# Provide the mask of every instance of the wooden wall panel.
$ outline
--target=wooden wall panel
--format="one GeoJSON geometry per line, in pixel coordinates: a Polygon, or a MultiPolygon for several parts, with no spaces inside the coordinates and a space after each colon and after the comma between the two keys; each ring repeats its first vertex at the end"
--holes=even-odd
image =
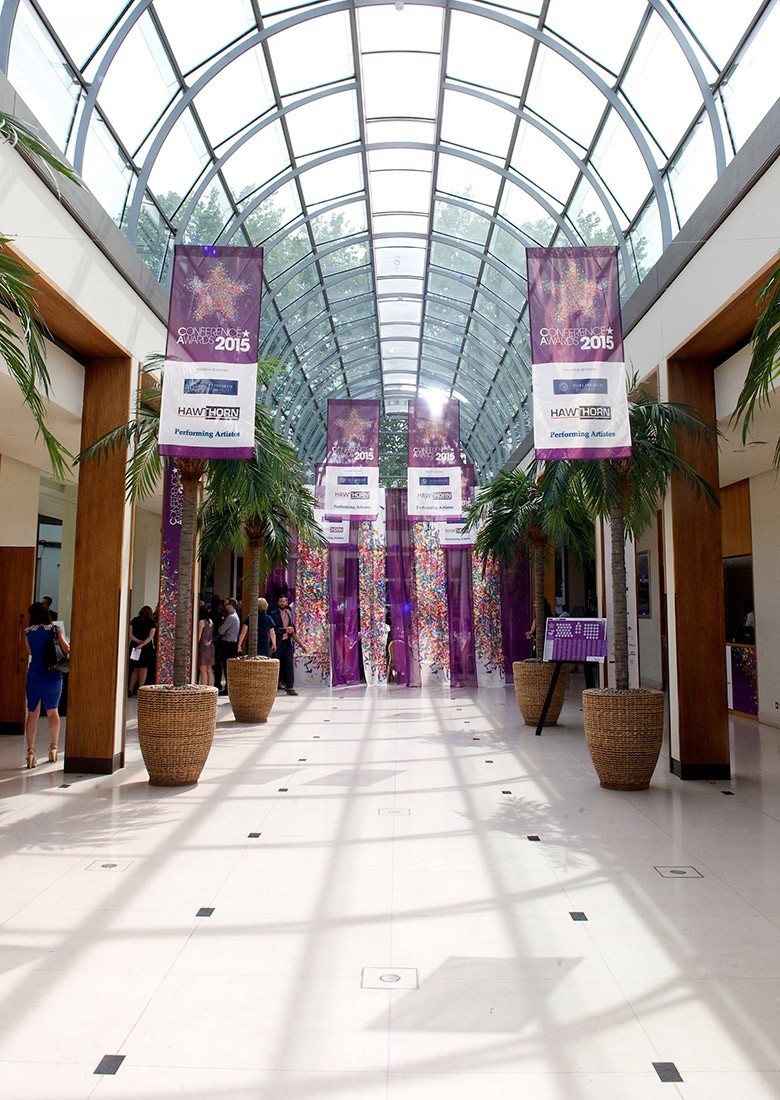
{"type": "Polygon", "coordinates": [[[0,547],[0,671],[0,733],[23,734],[26,711],[25,692],[27,657],[21,635],[28,622],[28,609],[33,599],[36,555],[36,546],[28,547],[0,547]]]}
{"type": "MultiPolygon", "coordinates": [[[[725,671],[725,634],[720,511],[675,477],[671,486],[672,534],[674,549],[674,599],[676,630],[677,686],[679,713],[679,759],[672,762],[673,771],[683,778],[727,778],[729,774],[728,722],[725,671]]],[[[690,405],[712,426],[716,423],[713,366],[711,359],[671,359],[668,364],[669,399],[690,405]]],[[[717,439],[680,442],[679,451],[716,489],[718,485],[717,439]]]]}
{"type": "Polygon", "coordinates": [[[752,554],[752,540],[749,482],[746,478],[745,480],[724,487],[720,490],[722,530],[722,553],[724,558],[752,554]]]}
{"type": "MultiPolygon", "coordinates": [[[[76,531],[73,601],[71,625],[72,648],[65,759],[66,770],[108,774],[123,763],[122,752],[115,752],[115,703],[118,691],[124,699],[125,688],[117,673],[118,640],[124,633],[122,589],[126,582],[123,571],[123,552],[126,538],[125,469],[127,448],[121,447],[109,455],[80,465],[76,531]]],[[[133,365],[129,356],[91,360],[86,369],[81,443],[82,448],[128,419],[133,365]]]]}

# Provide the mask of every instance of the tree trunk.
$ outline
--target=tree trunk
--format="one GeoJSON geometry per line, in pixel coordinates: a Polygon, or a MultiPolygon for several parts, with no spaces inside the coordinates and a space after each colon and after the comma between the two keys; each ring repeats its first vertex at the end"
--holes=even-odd
{"type": "Polygon", "coordinates": [[[176,458],[182,485],[182,522],[176,604],[173,679],[174,686],[185,686],[191,682],[191,648],[193,611],[192,594],[192,583],[195,543],[198,487],[205,470],[205,461],[176,458]]]}
{"type": "Polygon", "coordinates": [[[540,659],[543,653],[546,621],[545,596],[544,592],[545,556],[545,547],[536,545],[533,549],[534,575],[534,600],[535,622],[535,656],[540,659]]]}
{"type": "Polygon", "coordinates": [[[259,615],[258,604],[260,581],[262,539],[254,539],[250,538],[248,545],[250,567],[247,573],[245,569],[243,590],[245,603],[245,608],[248,603],[248,612],[249,616],[247,642],[247,653],[249,657],[256,657],[258,652],[258,619],[259,615]]]}
{"type": "Polygon", "coordinates": [[[627,601],[626,596],[625,529],[622,506],[617,505],[610,510],[609,520],[611,539],[611,568],[615,665],[615,687],[619,690],[629,690],[627,601]]]}

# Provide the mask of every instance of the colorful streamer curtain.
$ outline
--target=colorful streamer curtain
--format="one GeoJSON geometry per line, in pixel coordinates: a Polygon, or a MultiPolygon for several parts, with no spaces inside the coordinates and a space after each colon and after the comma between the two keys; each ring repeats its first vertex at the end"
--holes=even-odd
{"type": "Polygon", "coordinates": [[[328,551],[326,547],[312,546],[300,539],[298,549],[297,590],[298,598],[296,602],[297,632],[306,651],[296,647],[296,679],[303,683],[323,684],[329,682],[330,666],[328,610],[328,551]]]}
{"type": "Polygon", "coordinates": [[[471,555],[475,651],[478,686],[498,686],[505,683],[502,623],[502,606],[500,596],[500,569],[496,563],[489,559],[484,569],[479,555],[472,550],[471,555]]]}
{"type": "Polygon", "coordinates": [[[387,599],[389,604],[397,683],[415,688],[421,685],[419,646],[414,593],[414,574],[412,564],[411,540],[407,509],[407,491],[403,489],[386,489],[387,540],[387,599]]]}
{"type": "MultiPolygon", "coordinates": [[[[471,548],[466,547],[445,548],[446,586],[449,627],[449,651],[450,681],[452,687],[477,687],[474,624],[474,610],[472,594],[471,548]]],[[[491,614],[490,609],[479,608],[478,614],[491,614]]]]}
{"type": "Polygon", "coordinates": [[[450,673],[449,660],[450,656],[446,574],[444,554],[436,524],[429,521],[417,521],[411,527],[414,568],[416,581],[416,604],[419,635],[419,652],[422,683],[443,683],[449,680],[450,673]]]}
{"type": "Polygon", "coordinates": [[[376,522],[364,521],[359,524],[358,543],[359,574],[360,633],[365,680],[367,684],[385,682],[387,678],[387,668],[385,638],[386,590],[386,560],[384,532],[376,522]]]}
{"type": "Polygon", "coordinates": [[[357,545],[352,538],[357,536],[356,524],[350,524],[350,544],[346,546],[332,546],[329,551],[330,637],[331,667],[331,681],[334,687],[361,683],[359,623],[359,570],[357,545]]]}

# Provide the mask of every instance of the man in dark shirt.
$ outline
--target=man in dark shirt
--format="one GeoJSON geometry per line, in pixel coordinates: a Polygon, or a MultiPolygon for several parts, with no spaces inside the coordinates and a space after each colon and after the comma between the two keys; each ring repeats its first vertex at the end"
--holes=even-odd
{"type": "Polygon", "coordinates": [[[298,694],[294,687],[294,657],[293,653],[295,632],[293,617],[288,605],[287,596],[280,595],[277,601],[277,607],[271,614],[274,623],[276,638],[277,655],[280,661],[280,678],[285,684],[288,696],[298,694]]]}

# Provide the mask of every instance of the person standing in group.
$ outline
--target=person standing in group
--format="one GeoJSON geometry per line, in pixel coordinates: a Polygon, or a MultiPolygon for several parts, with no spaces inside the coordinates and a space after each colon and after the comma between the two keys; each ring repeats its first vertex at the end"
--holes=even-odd
{"type": "Polygon", "coordinates": [[[277,608],[272,612],[271,617],[275,627],[277,652],[280,662],[280,680],[284,683],[288,695],[298,695],[294,687],[294,652],[295,628],[292,613],[288,605],[288,600],[286,596],[280,595],[277,601],[277,608]]]}
{"type": "MultiPolygon", "coordinates": [[[[268,601],[263,597],[258,597],[258,639],[257,656],[269,657],[276,652],[276,645],[275,624],[268,612],[268,601]]],[[[249,624],[249,615],[243,621],[238,641],[238,649],[240,653],[248,650],[247,640],[249,624]]]]}
{"type": "Polygon", "coordinates": [[[141,609],[136,617],[131,620],[129,641],[131,648],[129,665],[131,670],[128,688],[128,697],[137,694],[137,688],[145,686],[149,671],[155,669],[156,655],[154,640],[156,633],[156,625],[152,608],[146,604],[141,609]]]}
{"type": "Polygon", "coordinates": [[[27,714],[25,726],[27,769],[36,768],[35,741],[38,721],[42,705],[46,712],[50,734],[49,762],[57,762],[60,725],[60,718],[58,709],[63,687],[63,673],[44,665],[44,650],[48,642],[55,641],[64,655],[69,655],[70,647],[59,627],[52,625],[48,610],[42,602],[35,602],[28,609],[29,625],[24,634],[25,645],[30,661],[27,674],[26,687],[27,714]]]}
{"type": "Polygon", "coordinates": [[[213,627],[208,608],[204,603],[199,611],[198,636],[198,664],[199,676],[198,681],[200,685],[214,686],[214,667],[215,653],[213,638],[213,627]]]}
{"type": "Polygon", "coordinates": [[[221,596],[216,594],[212,595],[210,606],[210,618],[212,625],[212,638],[214,650],[214,657],[212,683],[221,691],[222,687],[222,642],[219,632],[219,628],[225,620],[226,614],[225,604],[221,596]]]}
{"type": "Polygon", "coordinates": [[[240,622],[237,611],[237,601],[230,597],[225,604],[227,612],[226,618],[219,627],[218,632],[221,642],[221,674],[220,679],[224,685],[220,690],[220,694],[227,695],[227,661],[237,656],[238,648],[238,639],[240,628],[240,622]]]}

